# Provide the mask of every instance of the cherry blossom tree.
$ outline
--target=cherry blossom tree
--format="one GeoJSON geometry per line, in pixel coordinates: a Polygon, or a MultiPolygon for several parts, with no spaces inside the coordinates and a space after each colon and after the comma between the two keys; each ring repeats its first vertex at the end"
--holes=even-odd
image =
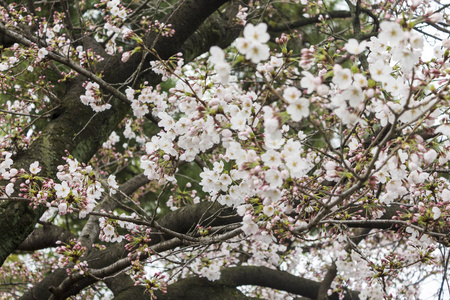
{"type": "Polygon", "coordinates": [[[0,78],[1,82],[0,187],[0,298],[41,299],[250,299],[419,299],[425,282],[432,281],[439,287],[428,295],[443,298],[449,259],[450,187],[448,162],[450,158],[449,85],[449,5],[436,1],[409,1],[203,0],[99,0],[63,1],[0,1],[0,78]]]}

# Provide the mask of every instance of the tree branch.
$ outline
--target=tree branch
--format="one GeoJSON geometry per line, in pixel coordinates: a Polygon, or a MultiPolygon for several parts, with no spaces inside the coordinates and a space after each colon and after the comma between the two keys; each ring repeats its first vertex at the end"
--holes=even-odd
{"type": "MultiPolygon", "coordinates": [[[[296,276],[287,272],[266,268],[268,267],[246,266],[228,268],[221,270],[221,275],[220,280],[212,282],[204,278],[192,278],[183,279],[172,285],[168,286],[167,294],[156,293],[158,299],[166,300],[167,299],[226,299],[224,298],[203,298],[191,297],[198,292],[187,287],[187,286],[220,287],[225,287],[234,288],[245,285],[252,285],[270,288],[284,291],[313,299],[317,298],[320,282],[315,281],[296,276]]],[[[359,299],[359,292],[349,291],[343,299],[347,300],[352,299],[352,300],[359,299]]],[[[340,299],[338,294],[333,294],[327,299],[334,300],[340,299]]],[[[220,292],[216,292],[212,297],[220,296],[220,292]]]]}
{"type": "MultiPolygon", "coordinates": [[[[294,21],[273,26],[274,25],[269,25],[269,31],[274,32],[280,32],[287,31],[306,26],[322,22],[321,18],[324,17],[324,14],[319,14],[308,18],[304,18],[294,21]]],[[[347,18],[351,17],[351,11],[332,11],[328,13],[329,19],[340,19],[347,18]]]]}
{"type": "MultiPolygon", "coordinates": [[[[308,18],[302,18],[298,20],[281,24],[273,25],[269,25],[269,31],[274,32],[280,32],[289,31],[298,28],[318,23],[322,22],[325,15],[329,18],[324,21],[332,19],[343,19],[352,17],[352,12],[348,11],[339,10],[337,11],[332,11],[322,14],[315,15],[308,18]]],[[[360,7],[358,12],[366,14],[373,19],[374,23],[374,27],[372,31],[377,33],[379,26],[379,21],[377,17],[371,10],[360,7]]]]}
{"type": "Polygon", "coordinates": [[[148,294],[145,293],[145,288],[141,286],[135,286],[133,280],[128,275],[124,273],[120,273],[120,274],[107,278],[104,282],[113,293],[114,295],[114,300],[127,300],[131,299],[136,300],[148,300],[149,298],[148,294]]]}
{"type": "Polygon", "coordinates": [[[66,243],[77,236],[73,234],[67,230],[52,224],[46,223],[41,227],[37,228],[18,246],[17,250],[28,251],[33,251],[46,248],[59,246],[55,243],[58,241],[61,241],[66,243]]]}
{"type": "Polygon", "coordinates": [[[236,24],[235,17],[238,11],[239,3],[237,2],[232,2],[223,14],[216,13],[210,16],[199,28],[195,33],[186,40],[181,49],[185,61],[190,61],[198,55],[198,53],[206,53],[212,45],[216,45],[222,48],[227,48],[239,35],[242,29],[242,26],[236,24]]]}
{"type": "MultiPolygon", "coordinates": [[[[95,215],[90,215],[88,220],[83,228],[78,240],[83,246],[87,247],[87,251],[85,255],[89,255],[93,243],[98,239],[100,228],[98,221],[100,217],[95,215]]],[[[125,194],[130,195],[136,191],[139,188],[149,182],[147,176],[140,174],[129,180],[125,183],[120,186],[119,189],[121,191],[125,194]]],[[[96,208],[95,211],[102,211],[100,210],[110,211],[116,208],[118,204],[117,202],[122,200],[124,197],[121,193],[117,193],[113,198],[107,194],[96,208]]]]}

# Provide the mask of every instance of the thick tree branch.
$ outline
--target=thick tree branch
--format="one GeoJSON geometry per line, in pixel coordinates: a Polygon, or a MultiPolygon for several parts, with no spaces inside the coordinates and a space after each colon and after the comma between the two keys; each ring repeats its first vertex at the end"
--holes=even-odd
{"type": "MultiPolygon", "coordinates": [[[[161,300],[196,299],[200,300],[231,299],[248,299],[235,288],[245,285],[251,285],[265,287],[279,290],[313,299],[318,298],[318,293],[321,283],[293,275],[287,272],[267,268],[258,266],[241,266],[228,268],[221,270],[221,278],[217,281],[209,281],[205,278],[191,277],[179,280],[175,283],[167,287],[167,293],[156,292],[156,296],[161,300]]],[[[145,299],[140,296],[139,291],[142,293],[142,287],[134,287],[128,286],[128,288],[121,288],[121,293],[115,294],[115,300],[121,300],[130,299],[125,297],[132,295],[137,297],[136,300],[145,299]]],[[[343,299],[350,300],[355,300],[359,299],[359,292],[353,291],[348,291],[343,299]]],[[[329,300],[336,300],[340,297],[336,293],[326,298],[329,300]]]]}
{"type": "Polygon", "coordinates": [[[0,33],[0,44],[4,49],[9,47],[13,45],[15,41],[8,36],[3,33],[0,33]]]}
{"type": "MultiPolygon", "coordinates": [[[[274,25],[269,25],[269,31],[274,32],[280,32],[287,31],[306,26],[322,22],[321,18],[323,17],[323,13],[318,15],[312,16],[308,18],[304,18],[294,21],[286,23],[274,25]]],[[[332,11],[328,13],[329,19],[336,19],[351,18],[351,12],[349,11],[332,11]]]]}
{"type": "MultiPolygon", "coordinates": [[[[274,32],[281,32],[288,31],[310,25],[319,23],[323,21],[324,14],[317,14],[319,15],[312,16],[308,18],[302,18],[298,20],[281,24],[273,25],[269,25],[269,31],[274,32]]],[[[348,11],[344,11],[338,10],[340,11],[330,11],[325,14],[329,17],[324,21],[332,19],[343,19],[352,17],[352,12],[348,11]]],[[[360,7],[359,6],[358,13],[362,13],[366,14],[372,18],[374,23],[373,32],[377,32],[379,27],[379,21],[377,16],[373,14],[371,10],[360,7]]],[[[362,35],[360,38],[362,39],[362,35]]]]}
{"type": "Polygon", "coordinates": [[[45,223],[42,227],[37,228],[21,243],[17,249],[23,251],[33,251],[46,248],[53,247],[57,247],[56,241],[59,241],[67,243],[71,239],[75,238],[76,236],[67,230],[49,223],[45,223]]]}
{"type": "MultiPolygon", "coordinates": [[[[238,286],[231,284],[225,284],[221,282],[211,282],[204,278],[191,277],[191,278],[182,279],[167,287],[167,293],[165,294],[159,292],[155,293],[158,300],[170,300],[187,299],[210,300],[225,300],[234,299],[241,300],[250,299],[235,288],[238,286]]],[[[125,298],[119,298],[114,300],[122,299],[125,300],[125,298]]]]}
{"type": "MultiPolygon", "coordinates": [[[[98,238],[100,230],[99,221],[99,216],[94,215],[90,215],[88,220],[83,229],[78,240],[83,246],[87,247],[87,251],[86,255],[88,255],[93,244],[98,238]]],[[[142,186],[149,182],[147,176],[140,174],[129,180],[125,183],[120,186],[118,189],[126,195],[130,195],[142,186]]],[[[95,211],[99,211],[103,210],[108,211],[114,210],[117,206],[118,202],[122,201],[125,196],[120,193],[115,194],[113,197],[106,194],[100,204],[96,207],[95,211]]]]}
{"type": "MultiPolygon", "coordinates": [[[[174,284],[168,287],[168,294],[157,293],[158,299],[195,299],[191,297],[195,292],[191,291],[187,286],[199,286],[218,287],[223,286],[231,288],[246,285],[252,285],[265,287],[285,291],[294,294],[307,297],[313,299],[317,298],[320,282],[315,281],[299,277],[286,272],[267,268],[268,267],[246,266],[242,266],[222,269],[220,280],[211,282],[203,278],[189,278],[181,280],[174,284]]],[[[345,295],[344,299],[359,299],[359,292],[350,291],[345,295]]],[[[333,294],[327,299],[339,299],[338,294],[333,294]]],[[[194,298],[197,299],[217,299],[205,297],[206,298],[194,298]]],[[[215,291],[217,293],[220,297],[220,292],[215,291]]]]}
{"type": "Polygon", "coordinates": [[[141,286],[135,286],[133,280],[126,273],[120,273],[115,276],[107,278],[104,282],[113,293],[115,300],[122,299],[127,300],[131,299],[136,300],[148,300],[148,294],[145,293],[145,288],[141,286]]]}
{"type": "Polygon", "coordinates": [[[185,61],[190,61],[201,53],[207,52],[212,45],[216,45],[222,48],[227,48],[239,35],[243,27],[237,24],[235,18],[238,11],[239,4],[238,2],[232,3],[228,7],[224,13],[216,13],[210,16],[200,27],[182,46],[182,51],[185,61]]]}
{"type": "Polygon", "coordinates": [[[185,1],[180,1],[176,6],[161,22],[167,24],[171,24],[175,31],[177,38],[160,36],[158,33],[151,32],[144,42],[149,49],[154,49],[162,59],[167,59],[174,54],[180,51],[184,43],[191,37],[210,15],[216,11],[219,7],[229,1],[227,0],[189,0],[185,1]]]}

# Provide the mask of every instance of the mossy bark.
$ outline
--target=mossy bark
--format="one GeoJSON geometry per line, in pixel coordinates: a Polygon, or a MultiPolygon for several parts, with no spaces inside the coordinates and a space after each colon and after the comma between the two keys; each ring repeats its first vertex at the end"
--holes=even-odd
{"type": "MultiPolygon", "coordinates": [[[[29,149],[14,158],[14,167],[28,170],[30,164],[38,160],[42,169],[40,175],[54,179],[57,170],[57,166],[64,163],[62,157],[66,155],[66,150],[81,162],[87,162],[93,155],[125,116],[129,108],[121,102],[116,101],[113,105],[113,109],[95,115],[90,107],[83,105],[79,99],[80,95],[84,94],[84,90],[81,85],[83,78],[78,78],[63,100],[63,112],[53,120],[48,125],[37,140],[33,142],[29,149]]],[[[0,204],[0,266],[9,254],[30,234],[45,208],[32,209],[27,202],[6,201],[0,204]]]]}

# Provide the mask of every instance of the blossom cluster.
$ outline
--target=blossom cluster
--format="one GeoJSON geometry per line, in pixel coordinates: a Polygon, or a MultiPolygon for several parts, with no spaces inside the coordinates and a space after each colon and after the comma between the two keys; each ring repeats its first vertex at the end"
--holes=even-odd
{"type": "Polygon", "coordinates": [[[86,251],[86,247],[82,246],[80,242],[78,242],[73,238],[68,244],[57,242],[61,245],[56,248],[56,252],[61,255],[61,256],[58,262],[60,267],[66,267],[69,263],[73,263],[75,265],[71,268],[67,268],[66,270],[69,275],[74,271],[83,274],[88,271],[88,263],[85,261],[80,260],[80,259],[86,251]]]}
{"type": "MultiPolygon", "coordinates": [[[[0,179],[4,180],[8,180],[12,179],[18,174],[18,170],[14,168],[11,168],[13,164],[13,160],[11,159],[12,153],[10,152],[6,152],[6,151],[1,154],[2,156],[0,166],[0,179]]],[[[1,187],[1,192],[7,195],[7,196],[11,196],[14,191],[14,181],[12,181],[8,183],[2,188],[1,187]]]]}
{"type": "Polygon", "coordinates": [[[109,103],[104,103],[103,95],[98,84],[90,82],[86,82],[84,86],[86,90],[85,95],[80,96],[80,99],[83,104],[89,106],[96,112],[101,112],[107,110],[111,108],[111,104],[109,103]]]}
{"type": "Polygon", "coordinates": [[[118,233],[118,228],[123,228],[129,231],[136,230],[137,226],[132,222],[122,221],[127,218],[131,221],[136,217],[136,214],[127,215],[124,213],[118,216],[123,219],[117,221],[103,217],[99,218],[99,224],[101,229],[99,237],[101,241],[110,242],[121,242],[124,237],[118,233]]]}
{"type": "MultiPolygon", "coordinates": [[[[17,176],[26,179],[20,186],[21,187],[19,196],[23,196],[32,200],[31,202],[34,206],[43,205],[49,208],[40,219],[44,221],[52,217],[55,211],[62,215],[73,212],[74,209],[78,210],[80,218],[84,218],[93,210],[101,196],[104,189],[96,177],[91,166],[80,165],[76,158],[67,157],[65,165],[58,166],[58,170],[57,177],[60,183],[56,183],[51,179],[36,176],[41,170],[38,160],[30,165],[30,175],[23,169],[17,176]]],[[[110,177],[108,181],[110,188],[113,189],[118,187],[113,177],[110,177]]]]}
{"type": "Polygon", "coordinates": [[[270,40],[270,36],[267,32],[267,24],[261,23],[255,26],[250,23],[245,26],[243,33],[243,37],[236,39],[236,47],[239,52],[244,55],[247,60],[251,60],[255,64],[268,59],[270,55],[270,49],[266,43],[270,40]]]}

